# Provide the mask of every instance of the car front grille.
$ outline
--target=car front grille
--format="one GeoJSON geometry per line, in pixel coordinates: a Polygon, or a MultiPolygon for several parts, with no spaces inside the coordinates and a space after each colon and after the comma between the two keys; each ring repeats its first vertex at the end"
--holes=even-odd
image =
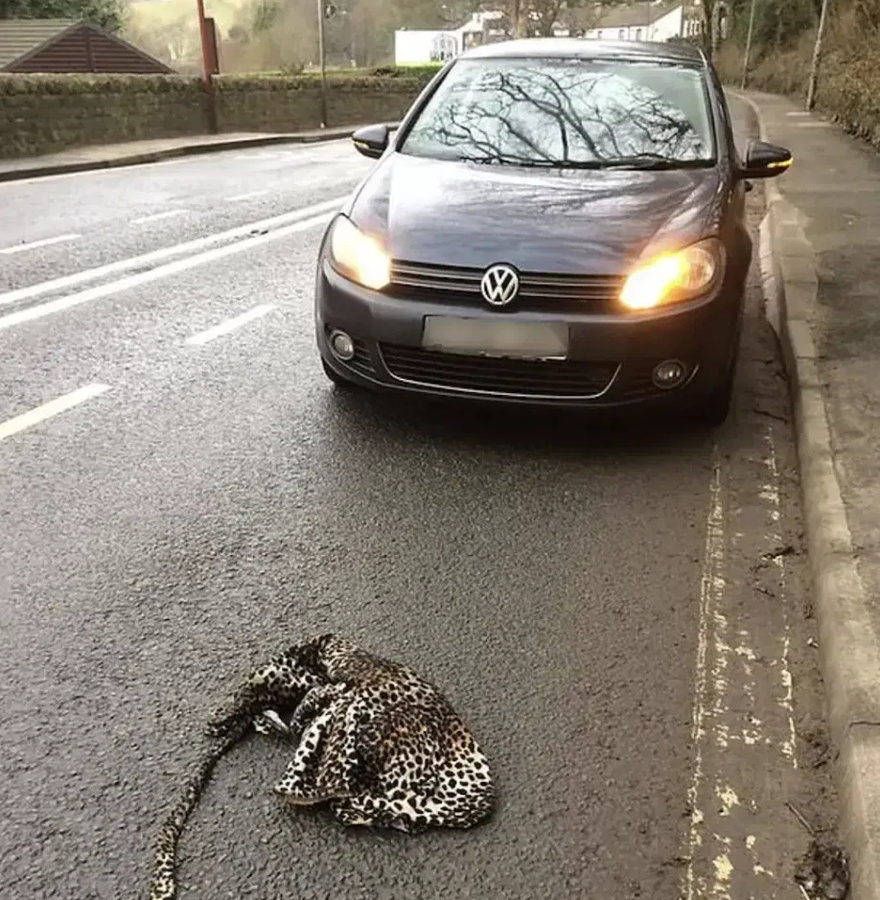
{"type": "MultiPolygon", "coordinates": [[[[565,311],[596,311],[615,303],[623,284],[622,276],[600,275],[578,275],[547,273],[520,272],[520,291],[510,308],[556,312],[565,311]]],[[[480,268],[465,268],[399,261],[393,261],[391,271],[391,281],[385,292],[393,296],[415,300],[474,305],[483,303],[480,285],[485,270],[480,268]]]]}
{"type": "Polygon", "coordinates": [[[594,397],[604,392],[614,379],[619,365],[609,362],[573,361],[536,361],[449,354],[383,343],[380,348],[386,367],[394,377],[420,385],[501,395],[569,399],[594,397]]]}

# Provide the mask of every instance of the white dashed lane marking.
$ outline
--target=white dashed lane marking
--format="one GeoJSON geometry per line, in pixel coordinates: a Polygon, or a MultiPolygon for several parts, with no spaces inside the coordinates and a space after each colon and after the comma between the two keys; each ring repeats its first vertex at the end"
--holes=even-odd
{"type": "Polygon", "coordinates": [[[49,238],[43,239],[31,242],[16,244],[0,248],[0,254],[6,255],[10,255],[30,250],[75,240],[80,238],[80,234],[71,233],[49,238]]]}
{"type": "Polygon", "coordinates": [[[0,424],[0,442],[12,436],[73,408],[109,390],[109,385],[93,383],[48,402],[25,413],[19,415],[0,424]]]}
{"type": "Polygon", "coordinates": [[[257,190],[232,196],[228,198],[228,202],[238,202],[253,199],[267,195],[269,192],[266,190],[257,190]]]}
{"type": "Polygon", "coordinates": [[[146,224],[171,218],[186,214],[189,211],[185,209],[174,209],[131,220],[131,225],[146,224]]]}
{"type": "Polygon", "coordinates": [[[274,304],[262,304],[245,313],[221,323],[207,330],[194,335],[185,340],[187,344],[198,346],[203,345],[217,338],[230,333],[250,322],[262,317],[277,308],[274,304]]]}

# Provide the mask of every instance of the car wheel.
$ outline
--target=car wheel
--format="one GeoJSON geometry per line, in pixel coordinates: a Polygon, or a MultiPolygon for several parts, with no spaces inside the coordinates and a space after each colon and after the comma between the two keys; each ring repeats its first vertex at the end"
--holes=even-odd
{"type": "Polygon", "coordinates": [[[726,420],[729,414],[733,395],[736,371],[740,348],[742,331],[740,318],[731,349],[730,359],[724,378],[710,392],[697,398],[694,411],[696,418],[700,423],[712,428],[720,427],[726,420]]]}
{"type": "Polygon", "coordinates": [[[729,414],[733,391],[733,377],[726,377],[724,382],[700,400],[696,409],[696,417],[699,422],[710,427],[720,427],[726,420],[729,414]]]}
{"type": "Polygon", "coordinates": [[[329,378],[338,389],[348,391],[357,387],[352,382],[346,379],[329,366],[322,356],[321,362],[325,375],[329,378]]]}
{"type": "Polygon", "coordinates": [[[729,414],[733,395],[737,357],[735,353],[724,379],[708,393],[703,395],[698,399],[694,411],[696,419],[702,424],[713,428],[721,426],[726,420],[729,414]]]}

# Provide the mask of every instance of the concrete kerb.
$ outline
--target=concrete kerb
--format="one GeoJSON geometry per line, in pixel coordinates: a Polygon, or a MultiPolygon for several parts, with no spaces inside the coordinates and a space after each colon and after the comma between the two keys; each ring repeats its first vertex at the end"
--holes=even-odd
{"type": "MultiPolygon", "coordinates": [[[[799,222],[798,210],[788,203],[772,181],[765,181],[767,214],[762,224],[759,255],[768,319],[779,336],[791,385],[809,557],[820,643],[820,663],[826,691],[831,736],[837,755],[837,778],[841,807],[841,836],[850,859],[853,900],[880,900],[880,656],[857,563],[836,469],[825,400],[810,323],[815,306],[818,283],[815,254],[799,222]]],[[[767,139],[763,119],[754,101],[738,92],[730,91],[754,110],[762,141],[767,139]]]]}
{"type": "MultiPolygon", "coordinates": [[[[319,143],[349,138],[359,126],[340,128],[329,128],[324,131],[276,134],[243,138],[232,138],[228,140],[196,141],[191,144],[150,151],[134,152],[116,157],[66,162],[40,164],[27,168],[0,169],[0,182],[30,179],[37,177],[147,164],[186,156],[281,144],[296,144],[319,143]]],[[[398,122],[384,123],[392,130],[398,127],[398,122]]]]}

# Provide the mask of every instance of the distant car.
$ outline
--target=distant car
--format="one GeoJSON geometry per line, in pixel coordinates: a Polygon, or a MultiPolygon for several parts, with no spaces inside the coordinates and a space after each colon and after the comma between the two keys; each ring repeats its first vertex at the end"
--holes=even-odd
{"type": "Polygon", "coordinates": [[[382,390],[541,405],[598,407],[673,402],[709,424],[721,424],[729,412],[752,245],[743,216],[749,179],[777,176],[792,163],[789,150],[753,140],[742,161],[735,145],[726,97],[712,65],[699,49],[681,45],[565,39],[525,39],[474,48],[446,65],[415,101],[394,135],[385,124],[362,128],[353,135],[354,146],[365,156],[380,160],[328,227],[320,246],[316,283],[316,338],[326,375],[336,383],[382,390]]]}

